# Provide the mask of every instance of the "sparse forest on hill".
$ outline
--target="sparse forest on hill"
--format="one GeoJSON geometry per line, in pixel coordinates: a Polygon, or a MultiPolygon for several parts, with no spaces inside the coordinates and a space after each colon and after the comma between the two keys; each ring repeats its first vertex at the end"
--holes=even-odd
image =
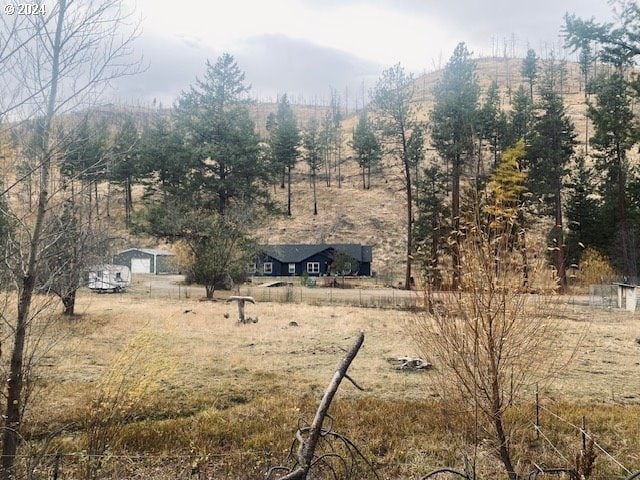
{"type": "MultiPolygon", "coordinates": [[[[347,338],[349,321],[372,330],[375,374],[367,378],[375,392],[337,406],[357,444],[370,443],[365,454],[320,419],[315,434],[336,440],[347,450],[315,454],[303,441],[294,466],[271,470],[285,478],[306,478],[312,469],[335,478],[355,478],[378,469],[386,479],[426,473],[439,465],[464,464],[463,478],[523,478],[531,472],[546,473],[540,460],[559,460],[573,478],[610,478],[633,473],[621,463],[596,464],[597,448],[613,458],[583,426],[583,448],[571,449],[571,432],[559,429],[543,439],[538,417],[533,438],[526,430],[533,386],[542,381],[560,420],[577,412],[592,416],[599,434],[613,437],[620,432],[606,422],[609,409],[619,418],[624,437],[611,440],[629,466],[639,458],[626,442],[638,428],[615,403],[598,411],[589,395],[581,396],[582,382],[593,381],[591,362],[605,363],[604,347],[590,339],[596,360],[577,350],[585,332],[576,325],[590,314],[579,308],[563,317],[557,294],[583,292],[591,284],[638,283],[640,264],[640,167],[638,163],[640,82],[640,7],[632,1],[618,0],[616,24],[565,16],[563,34],[572,62],[561,53],[528,51],[523,58],[475,58],[465,43],[459,43],[442,69],[416,78],[399,63],[386,69],[355,111],[347,111],[335,89],[327,105],[299,106],[283,93],[273,105],[254,102],[249,80],[229,52],[207,62],[170,109],[103,105],[101,97],[114,79],[141,71],[142,61],[131,54],[139,26],[120,0],[55,0],[45,16],[0,15],[0,243],[1,252],[0,369],[2,408],[0,480],[53,478],[129,478],[130,451],[148,456],[138,476],[174,477],[252,478],[278,464],[287,448],[284,436],[260,421],[279,423],[312,404],[324,380],[299,362],[314,364],[310,351],[329,366],[341,351],[325,333],[347,338]],[[177,307],[168,299],[155,306],[141,282],[133,299],[143,310],[119,317],[128,308],[125,301],[93,303],[84,286],[89,267],[108,262],[117,249],[161,244],[174,250],[186,285],[199,285],[213,302],[235,288],[237,300],[261,245],[272,243],[358,243],[372,246],[375,286],[406,290],[417,312],[375,313],[375,324],[356,308],[302,307],[296,311],[271,304],[265,328],[241,337],[255,325],[240,325],[231,335],[223,324],[207,325],[198,310],[229,319],[226,303],[194,303],[180,284],[177,307]],[[436,367],[404,382],[381,368],[382,359],[436,367]],[[425,422],[433,432],[416,432],[409,440],[391,429],[386,416],[405,426],[425,422]],[[82,369],[95,367],[100,374],[61,367],[75,349],[82,369]],[[402,346],[428,358],[391,358],[402,346]],[[571,384],[576,396],[550,386],[552,379],[571,384]],[[203,334],[222,344],[200,349],[203,334]],[[286,328],[287,348],[271,336],[286,328]],[[198,351],[209,363],[184,360],[198,351]],[[574,453],[554,458],[558,444],[574,453]],[[307,337],[296,346],[297,323],[307,337]],[[569,367],[576,357],[580,362],[575,379],[569,367]],[[412,383],[428,385],[429,398],[412,383]],[[435,420],[415,413],[430,408],[435,420]],[[101,352],[85,351],[84,340],[101,352]],[[60,411],[47,411],[46,398],[60,411]],[[397,397],[409,385],[410,398],[397,397]],[[246,448],[251,466],[239,454],[246,448]],[[124,331],[130,321],[136,336],[124,331]],[[347,459],[359,465],[349,472],[347,459]]],[[[614,330],[628,342],[605,347],[627,369],[634,334],[614,330]]],[[[611,397],[639,401],[614,369],[601,373],[617,380],[611,397]]],[[[292,287],[285,287],[287,302],[297,301],[292,287]]],[[[314,430],[300,426],[297,441],[314,430]]],[[[390,288],[392,309],[401,307],[390,288]]]]}

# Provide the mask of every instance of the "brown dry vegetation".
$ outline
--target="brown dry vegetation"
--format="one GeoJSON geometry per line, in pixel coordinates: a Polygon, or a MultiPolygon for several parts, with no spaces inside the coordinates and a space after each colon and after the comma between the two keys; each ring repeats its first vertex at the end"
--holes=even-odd
{"type": "MultiPolygon", "coordinates": [[[[374,246],[373,270],[379,273],[401,277],[404,270],[404,250],[406,226],[405,201],[400,166],[392,158],[385,158],[383,170],[372,177],[372,190],[363,190],[360,171],[354,161],[348,160],[340,167],[343,178],[342,188],[338,188],[337,170],[332,171],[331,187],[325,186],[321,172],[317,189],[319,215],[314,217],[311,185],[308,176],[308,166],[301,160],[294,170],[292,217],[272,218],[255,232],[260,241],[268,243],[311,243],[322,241],[341,243],[357,242],[374,246]]],[[[477,76],[483,95],[493,79],[497,81],[500,87],[501,105],[504,110],[510,110],[511,95],[523,83],[528,90],[528,85],[520,74],[521,60],[512,58],[485,58],[477,60],[477,76]]],[[[566,62],[567,75],[563,83],[563,95],[568,114],[575,126],[577,144],[576,153],[584,152],[586,120],[583,82],[578,63],[566,62]]],[[[434,101],[433,90],[442,72],[436,71],[419,76],[415,82],[414,105],[421,120],[427,121],[434,101]]],[[[358,116],[354,114],[343,121],[343,158],[351,155],[349,144],[358,116]]],[[[300,118],[299,125],[303,126],[310,115],[321,115],[324,109],[301,108],[295,112],[300,118]]],[[[282,205],[286,205],[287,197],[286,190],[275,187],[272,191],[276,200],[282,205]]],[[[434,150],[428,144],[425,156],[425,166],[439,161],[434,150]]],[[[257,118],[266,118],[266,113],[273,107],[267,105],[258,109],[257,118]]],[[[636,152],[630,152],[632,163],[637,161],[636,152]]],[[[542,63],[539,63],[539,76],[542,76],[542,63]]]]}
{"type": "MultiPolygon", "coordinates": [[[[78,299],[78,318],[59,320],[50,334],[59,339],[38,370],[41,389],[29,411],[26,430],[35,442],[62,425],[71,425],[51,445],[68,455],[61,458],[62,471],[69,473],[81,459],[87,440],[84,432],[103,378],[130,341],[145,337],[147,355],[134,361],[139,371],[143,366],[155,387],[138,396],[136,404],[115,414],[119,424],[100,471],[101,478],[206,478],[261,479],[269,466],[283,463],[299,419],[311,420],[318,401],[344,353],[359,330],[366,332],[365,344],[349,372],[366,390],[362,392],[345,382],[331,408],[336,430],[349,436],[376,465],[382,479],[416,478],[439,465],[461,466],[463,452],[477,459],[479,478],[501,478],[492,443],[482,441],[475,450],[469,446],[473,431],[473,416],[435,394],[433,372],[410,373],[393,370],[388,357],[419,354],[406,328],[415,312],[297,304],[260,303],[248,306],[248,314],[260,317],[257,324],[235,326],[236,308],[232,303],[199,301],[199,291],[191,289],[189,299],[150,297],[142,281],[132,291],[121,295],[100,295],[83,292],[78,299]]],[[[640,468],[640,458],[635,441],[640,434],[640,344],[640,318],[638,314],[585,307],[582,298],[566,304],[566,298],[559,301],[555,319],[568,349],[582,338],[574,360],[558,376],[541,386],[542,430],[571,463],[580,446],[579,432],[549,412],[578,425],[583,415],[594,438],[630,470],[640,468]]],[[[533,462],[551,465],[566,464],[534,430],[533,387],[512,411],[519,426],[512,434],[519,471],[529,471],[533,462]]],[[[601,453],[593,478],[619,478],[624,472],[601,453]]]]}

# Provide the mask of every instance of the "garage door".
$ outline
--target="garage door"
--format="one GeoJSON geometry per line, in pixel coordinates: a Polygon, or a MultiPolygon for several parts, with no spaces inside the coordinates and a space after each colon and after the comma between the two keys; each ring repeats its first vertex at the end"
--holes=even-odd
{"type": "Polygon", "coordinates": [[[150,265],[151,258],[142,259],[134,258],[131,261],[131,273],[150,273],[151,270],[150,265]]]}

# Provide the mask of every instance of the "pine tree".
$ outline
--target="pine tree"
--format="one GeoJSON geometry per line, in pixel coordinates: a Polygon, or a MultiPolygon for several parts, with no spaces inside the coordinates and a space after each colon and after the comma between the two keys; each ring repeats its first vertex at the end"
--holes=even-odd
{"type": "Polygon", "coordinates": [[[574,52],[589,42],[595,42],[598,46],[598,57],[605,62],[618,66],[627,66],[633,64],[635,57],[640,56],[640,6],[637,2],[625,0],[612,0],[611,4],[617,7],[616,15],[620,20],[618,24],[610,23],[598,23],[593,18],[586,21],[573,15],[566,14],[564,27],[566,43],[574,52]]]}
{"type": "Polygon", "coordinates": [[[413,233],[413,194],[412,169],[418,160],[415,156],[419,133],[420,125],[415,111],[411,104],[414,83],[413,76],[406,73],[401,65],[398,64],[384,71],[373,92],[373,105],[380,122],[381,129],[393,155],[402,166],[403,176],[403,184],[406,200],[407,227],[406,240],[406,250],[405,289],[411,289],[412,279],[413,233]]]}
{"type": "Polygon", "coordinates": [[[530,95],[530,99],[533,103],[534,87],[535,81],[537,77],[538,70],[537,69],[537,57],[535,51],[532,49],[528,49],[526,56],[522,61],[521,72],[522,76],[527,80],[529,84],[530,95]]]}
{"type": "Polygon", "coordinates": [[[432,165],[424,169],[422,176],[418,184],[418,191],[416,208],[418,213],[414,230],[418,255],[423,271],[424,277],[431,289],[437,290],[441,288],[443,278],[440,266],[440,260],[446,248],[446,238],[450,230],[449,210],[446,204],[447,188],[447,176],[438,165],[432,165]]]}
{"type": "Polygon", "coordinates": [[[287,183],[287,213],[291,217],[291,171],[297,162],[299,155],[298,149],[300,141],[300,134],[293,111],[285,94],[278,100],[278,110],[271,128],[269,141],[271,150],[272,157],[277,167],[282,173],[282,187],[284,187],[284,180],[286,175],[287,183]]]}
{"type": "MultiPolygon", "coordinates": [[[[474,132],[476,128],[474,121],[477,117],[479,94],[479,87],[475,72],[476,65],[464,43],[460,43],[455,49],[435,89],[435,105],[431,113],[432,143],[438,153],[451,167],[451,203],[452,227],[456,237],[460,231],[460,183],[465,161],[474,155],[474,132]]],[[[458,288],[460,277],[460,257],[459,244],[457,238],[452,242],[452,252],[453,270],[452,287],[458,288]]]]}
{"type": "Polygon", "coordinates": [[[363,189],[370,189],[371,185],[371,173],[372,169],[379,165],[382,155],[382,147],[376,136],[373,128],[367,114],[366,110],[362,110],[359,120],[353,132],[352,143],[352,147],[355,153],[356,160],[362,172],[363,189]]]}
{"type": "Polygon", "coordinates": [[[189,172],[197,166],[184,141],[184,137],[166,115],[157,113],[150,126],[144,130],[141,138],[139,151],[140,159],[140,176],[145,186],[145,199],[154,199],[158,194],[164,203],[168,202],[170,197],[183,196],[187,200],[192,196],[188,182],[189,172]]]}
{"type": "Polygon", "coordinates": [[[542,207],[541,213],[552,216],[555,224],[550,233],[551,249],[553,253],[553,263],[558,276],[560,291],[567,287],[562,194],[569,161],[573,155],[576,143],[573,125],[566,111],[560,91],[561,66],[552,60],[547,64],[539,90],[539,101],[527,152],[528,180],[528,188],[542,207]]]}
{"type": "Polygon", "coordinates": [[[567,185],[570,191],[566,207],[566,214],[568,231],[567,238],[567,257],[570,264],[579,264],[583,251],[587,248],[594,248],[603,252],[607,246],[605,231],[611,231],[607,226],[608,220],[603,217],[600,203],[594,198],[597,191],[596,180],[592,169],[587,167],[584,156],[579,156],[569,178],[567,185]]]}
{"type": "Polygon", "coordinates": [[[182,93],[177,103],[176,112],[177,127],[185,134],[186,144],[195,165],[195,170],[192,174],[191,192],[194,200],[224,216],[230,207],[244,205],[248,203],[264,201],[268,198],[266,185],[269,178],[268,164],[261,152],[259,138],[249,112],[248,87],[245,83],[245,76],[231,55],[225,53],[213,64],[207,61],[205,76],[190,87],[189,91],[182,93]]]}
{"type": "Polygon", "coordinates": [[[508,130],[508,138],[505,143],[508,145],[514,145],[520,139],[528,139],[531,129],[533,118],[533,102],[521,84],[512,99],[512,108],[509,113],[508,130]]]}
{"type": "Polygon", "coordinates": [[[139,143],[139,135],[137,127],[133,118],[131,115],[127,115],[119,130],[114,141],[113,148],[113,156],[114,160],[110,173],[111,180],[121,185],[124,193],[125,219],[127,227],[131,227],[131,218],[133,210],[133,200],[132,189],[134,181],[137,179],[140,165],[138,153],[139,143]]]}
{"type": "Polygon", "coordinates": [[[316,188],[316,181],[318,170],[320,169],[322,157],[321,153],[322,147],[321,143],[319,127],[317,119],[314,116],[309,122],[303,135],[304,157],[309,167],[311,183],[312,183],[313,195],[313,214],[318,215],[316,188]]]}
{"type": "Polygon", "coordinates": [[[627,153],[640,139],[640,130],[635,123],[629,92],[629,86],[620,70],[608,75],[600,76],[591,83],[590,89],[595,95],[595,103],[588,104],[588,114],[594,125],[594,132],[591,142],[596,160],[595,167],[602,179],[601,193],[608,223],[613,229],[609,232],[611,244],[618,244],[619,250],[615,256],[620,259],[620,265],[625,275],[633,278],[637,277],[637,261],[632,243],[627,192],[630,169],[627,153]],[[616,236],[619,241],[613,241],[616,236]]]}
{"type": "Polygon", "coordinates": [[[507,122],[506,115],[502,110],[500,104],[500,95],[498,83],[494,79],[491,83],[487,91],[486,96],[478,113],[479,117],[479,129],[480,133],[479,144],[478,166],[476,175],[479,179],[481,176],[482,153],[483,141],[488,140],[493,157],[493,165],[497,166],[501,149],[507,135],[507,122]]]}

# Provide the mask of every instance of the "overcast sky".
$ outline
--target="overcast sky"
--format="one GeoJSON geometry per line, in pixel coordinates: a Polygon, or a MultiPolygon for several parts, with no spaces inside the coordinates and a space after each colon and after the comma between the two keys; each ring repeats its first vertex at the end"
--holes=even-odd
{"type": "Polygon", "coordinates": [[[528,47],[534,48],[540,56],[547,50],[561,46],[560,30],[566,11],[584,18],[610,19],[611,9],[605,0],[215,0],[128,0],[142,19],[142,34],[137,43],[149,68],[146,72],[118,83],[120,99],[125,102],[147,104],[154,99],[168,105],[204,72],[206,59],[214,62],[222,52],[233,54],[252,87],[252,97],[266,100],[287,92],[294,101],[303,98],[308,103],[315,99],[327,101],[331,86],[343,94],[347,87],[351,95],[373,87],[381,71],[398,62],[416,75],[444,66],[457,43],[464,41],[476,56],[503,55],[506,46],[507,53],[522,57],[528,47]]]}

